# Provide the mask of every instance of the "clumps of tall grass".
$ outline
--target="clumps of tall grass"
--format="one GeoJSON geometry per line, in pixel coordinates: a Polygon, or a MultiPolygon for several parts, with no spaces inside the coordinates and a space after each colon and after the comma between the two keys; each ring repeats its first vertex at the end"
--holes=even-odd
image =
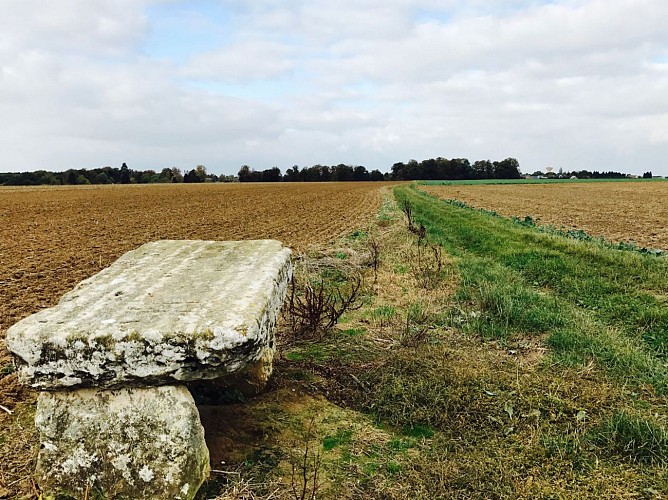
{"type": "Polygon", "coordinates": [[[452,274],[452,267],[444,255],[442,249],[439,245],[427,243],[426,240],[422,240],[417,239],[415,244],[404,249],[400,254],[401,262],[399,268],[411,275],[414,280],[416,287],[425,290],[434,290],[440,287],[452,274]]]}
{"type": "Polygon", "coordinates": [[[668,429],[664,423],[638,415],[627,410],[621,410],[616,412],[600,425],[593,435],[593,440],[599,445],[608,449],[633,461],[653,465],[666,466],[668,462],[668,429]]]}
{"type": "Polygon", "coordinates": [[[396,428],[408,430],[417,428],[436,429],[459,436],[490,432],[509,416],[504,409],[504,394],[484,391],[492,389],[497,390],[499,381],[495,381],[488,360],[477,357],[475,353],[462,350],[451,350],[438,343],[420,342],[418,350],[413,346],[397,346],[376,368],[357,374],[367,389],[359,401],[361,407],[375,416],[377,420],[396,428]]]}
{"type": "Polygon", "coordinates": [[[391,305],[381,305],[374,308],[370,313],[370,321],[381,329],[390,326],[395,322],[398,315],[397,311],[395,307],[391,305]]]}
{"type": "Polygon", "coordinates": [[[575,318],[573,324],[553,331],[547,338],[547,344],[554,350],[554,358],[565,366],[585,366],[592,362],[615,379],[625,383],[629,382],[635,385],[651,384],[659,395],[668,392],[668,369],[662,362],[642,348],[636,340],[629,338],[616,328],[605,326],[591,320],[584,314],[573,313],[575,318]]]}
{"type": "Polygon", "coordinates": [[[399,334],[399,344],[404,347],[417,347],[429,339],[429,329],[433,325],[434,319],[422,303],[417,302],[409,305],[405,317],[405,321],[399,334]]]}
{"type": "Polygon", "coordinates": [[[432,359],[425,359],[424,351],[419,359],[404,352],[397,352],[386,360],[382,367],[361,375],[361,379],[369,389],[370,393],[361,401],[364,408],[374,414],[379,421],[400,428],[422,425],[434,427],[444,426],[454,412],[453,406],[458,405],[465,407],[470,394],[481,392],[477,390],[471,391],[462,387],[461,390],[453,390],[451,368],[445,363],[434,363],[432,359]]]}
{"type": "Polygon", "coordinates": [[[550,296],[541,294],[529,286],[520,278],[506,268],[490,260],[469,257],[462,260],[459,265],[461,280],[461,287],[455,297],[460,303],[467,305],[468,314],[462,317],[461,309],[453,308],[453,323],[469,331],[480,334],[487,338],[506,338],[515,333],[538,334],[562,327],[568,323],[568,319],[559,303],[550,296]]]}

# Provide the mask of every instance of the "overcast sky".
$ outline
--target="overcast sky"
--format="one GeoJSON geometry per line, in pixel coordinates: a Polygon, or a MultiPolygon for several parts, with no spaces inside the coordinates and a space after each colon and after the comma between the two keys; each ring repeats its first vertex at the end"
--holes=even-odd
{"type": "Polygon", "coordinates": [[[668,0],[573,0],[539,1],[503,0],[199,0],[0,0],[0,171],[53,170],[128,165],[134,169],[188,168],[204,163],[211,173],[236,173],[243,163],[256,169],[346,163],[387,171],[394,162],[435,157],[501,160],[512,155],[519,160],[523,173],[546,168],[605,170],[668,175],[668,0]]]}

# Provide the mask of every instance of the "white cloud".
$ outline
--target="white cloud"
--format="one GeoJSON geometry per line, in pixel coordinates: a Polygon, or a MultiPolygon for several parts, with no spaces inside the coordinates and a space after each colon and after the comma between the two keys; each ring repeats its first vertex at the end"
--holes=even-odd
{"type": "MultiPolygon", "coordinates": [[[[551,164],[568,168],[612,169],[639,172],[649,169],[668,175],[668,165],[657,160],[668,156],[668,33],[665,29],[668,4],[662,0],[565,0],[548,3],[532,1],[380,0],[326,2],[322,0],[203,1],[198,12],[190,2],[119,0],[100,2],[71,0],[49,3],[33,0],[3,0],[0,12],[0,112],[6,125],[0,132],[3,154],[1,171],[46,168],[92,167],[125,162],[139,169],[206,164],[212,171],[232,173],[244,162],[256,168],[346,162],[387,170],[394,162],[438,156],[481,158],[517,157],[525,171],[551,164]],[[201,37],[191,48],[165,45],[153,56],[152,36],[162,28],[160,44],[178,27],[201,37]],[[225,25],[206,6],[224,10],[225,25]]],[[[188,44],[188,36],[182,36],[177,43],[188,44]]]]}
{"type": "Polygon", "coordinates": [[[244,82],[252,80],[264,80],[282,77],[295,68],[292,59],[294,51],[288,46],[273,42],[266,42],[248,41],[248,42],[233,44],[214,51],[198,54],[190,60],[182,71],[183,76],[192,78],[208,80],[217,80],[229,82],[244,82]]]}
{"type": "Polygon", "coordinates": [[[61,0],[57,2],[45,2],[33,0],[3,0],[0,13],[0,30],[6,43],[13,49],[19,51],[39,50],[104,55],[117,55],[131,48],[145,35],[148,25],[148,21],[142,12],[148,1],[118,0],[103,2],[88,2],[80,0],[61,0]]]}

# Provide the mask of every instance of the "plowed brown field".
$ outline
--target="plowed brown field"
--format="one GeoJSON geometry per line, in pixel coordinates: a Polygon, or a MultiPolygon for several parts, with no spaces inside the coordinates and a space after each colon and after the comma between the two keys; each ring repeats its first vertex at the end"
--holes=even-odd
{"type": "Polygon", "coordinates": [[[425,191],[444,199],[457,199],[475,207],[496,211],[501,215],[523,217],[529,215],[540,223],[560,227],[581,229],[593,236],[603,236],[614,242],[633,241],[641,246],[668,250],[668,182],[640,182],[621,182],[538,184],[472,185],[445,185],[419,186],[425,191]]]}
{"type": "Polygon", "coordinates": [[[36,457],[37,441],[29,408],[34,404],[36,394],[18,384],[16,374],[9,369],[9,355],[3,341],[8,327],[23,317],[56,303],[61,296],[79,282],[107,266],[125,252],[149,241],[160,239],[206,239],[221,240],[274,238],[299,251],[324,244],[353,230],[368,225],[380,208],[385,188],[383,183],[327,183],[323,184],[181,185],[65,187],[51,188],[0,188],[0,432],[0,498],[7,498],[21,492],[22,498],[38,498],[30,479],[36,457]]]}
{"type": "MultiPolygon", "coordinates": [[[[6,330],[11,324],[41,308],[53,305],[59,297],[83,279],[106,267],[125,252],[149,241],[161,239],[200,239],[225,240],[274,238],[299,251],[311,245],[324,243],[366,224],[379,209],[382,199],[383,183],[324,183],[320,184],[230,184],[76,187],[50,188],[0,188],[0,340],[4,338],[6,330]]],[[[0,350],[0,361],[7,355],[3,346],[0,350]]]]}

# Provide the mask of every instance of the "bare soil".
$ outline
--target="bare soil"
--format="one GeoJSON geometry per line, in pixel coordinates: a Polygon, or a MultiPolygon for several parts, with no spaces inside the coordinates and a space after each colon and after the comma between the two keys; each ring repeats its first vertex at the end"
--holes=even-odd
{"type": "Polygon", "coordinates": [[[17,321],[43,308],[55,305],[61,296],[81,281],[108,266],[124,253],[150,241],[162,239],[199,239],[208,240],[277,239],[298,252],[305,252],[314,245],[323,245],[368,224],[379,210],[387,184],[381,183],[257,184],[145,185],[74,187],[0,188],[0,498],[17,495],[37,496],[31,477],[36,451],[37,438],[32,421],[32,408],[36,394],[20,385],[11,369],[10,356],[4,345],[6,330],[17,321]]]}
{"type": "Polygon", "coordinates": [[[532,217],[540,223],[568,229],[582,229],[592,236],[602,236],[613,242],[632,241],[644,247],[668,250],[668,182],[638,182],[571,183],[557,184],[456,185],[420,185],[420,189],[444,199],[457,199],[477,208],[483,208],[495,211],[504,216],[532,217]]]}
{"type": "Polygon", "coordinates": [[[0,188],[0,340],[10,325],[42,308],[54,305],[59,297],[82,280],[105,268],[124,253],[150,241],[162,239],[197,239],[210,240],[277,239],[297,251],[306,251],[310,245],[325,243],[367,223],[380,207],[382,186],[378,183],[324,183],[320,184],[249,184],[114,186],[82,188],[38,188],[30,189],[0,188]]]}

